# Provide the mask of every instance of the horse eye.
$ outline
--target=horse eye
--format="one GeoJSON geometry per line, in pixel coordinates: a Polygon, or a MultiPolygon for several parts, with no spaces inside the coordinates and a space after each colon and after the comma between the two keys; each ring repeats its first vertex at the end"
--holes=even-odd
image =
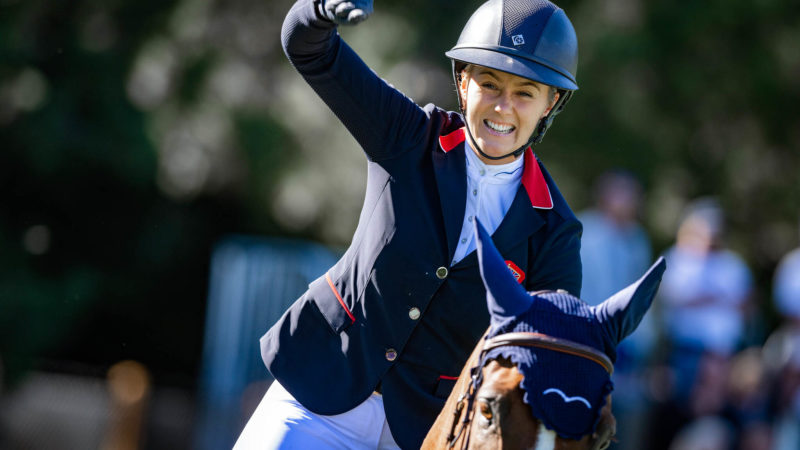
{"type": "Polygon", "coordinates": [[[488,420],[491,420],[493,417],[493,413],[490,406],[485,402],[481,401],[479,405],[480,412],[483,417],[488,420]]]}

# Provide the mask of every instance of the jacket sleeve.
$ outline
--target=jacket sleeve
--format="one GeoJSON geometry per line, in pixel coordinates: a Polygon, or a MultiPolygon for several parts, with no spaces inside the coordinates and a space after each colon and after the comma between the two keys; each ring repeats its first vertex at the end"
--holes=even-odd
{"type": "Polygon", "coordinates": [[[540,290],[553,290],[564,289],[576,297],[580,297],[582,282],[582,269],[580,253],[582,226],[576,219],[570,219],[561,224],[538,250],[533,262],[529,267],[529,280],[526,284],[526,288],[531,291],[540,290]]]}
{"type": "Polygon", "coordinates": [[[281,36],[283,48],[291,63],[352,134],[371,160],[376,161],[393,157],[420,144],[425,137],[426,113],[410,99],[376,75],[340,37],[333,23],[319,16],[313,0],[298,0],[291,9],[284,21],[281,36]]]}

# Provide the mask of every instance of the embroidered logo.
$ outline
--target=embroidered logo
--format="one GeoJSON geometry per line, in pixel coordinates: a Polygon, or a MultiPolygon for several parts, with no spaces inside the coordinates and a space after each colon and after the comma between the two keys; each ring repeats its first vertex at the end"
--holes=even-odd
{"type": "Polygon", "coordinates": [[[525,274],[516,264],[509,260],[506,260],[505,262],[514,277],[518,283],[522,283],[525,278],[525,274]]]}
{"type": "Polygon", "coordinates": [[[512,36],[512,41],[514,46],[520,46],[525,44],[524,36],[521,34],[517,35],[512,36]]]}
{"type": "Polygon", "coordinates": [[[564,401],[566,403],[574,402],[577,401],[583,403],[587,408],[591,410],[591,406],[590,402],[583,397],[579,396],[575,396],[571,397],[567,396],[564,392],[559,389],[555,388],[550,388],[542,392],[544,396],[545,395],[552,393],[558,394],[564,401]]]}

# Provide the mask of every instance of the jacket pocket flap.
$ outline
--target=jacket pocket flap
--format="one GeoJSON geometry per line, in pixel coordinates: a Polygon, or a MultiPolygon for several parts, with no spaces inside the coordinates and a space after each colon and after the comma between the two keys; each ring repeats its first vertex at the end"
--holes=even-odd
{"type": "Polygon", "coordinates": [[[313,297],[318,308],[330,326],[333,332],[337,334],[343,331],[355,322],[355,317],[343,299],[339,291],[327,273],[324,276],[312,282],[309,287],[309,291],[314,293],[313,297]]]}
{"type": "Polygon", "coordinates": [[[458,379],[457,377],[452,377],[443,375],[439,377],[438,381],[434,395],[440,398],[447,398],[450,394],[456,383],[458,379]]]}

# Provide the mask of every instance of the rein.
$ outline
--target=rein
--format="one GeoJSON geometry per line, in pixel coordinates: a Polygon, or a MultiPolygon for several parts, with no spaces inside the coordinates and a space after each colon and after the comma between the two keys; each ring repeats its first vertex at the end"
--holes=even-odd
{"type": "MultiPolygon", "coordinates": [[[[530,332],[513,332],[499,335],[485,340],[477,365],[471,369],[471,382],[466,392],[462,393],[457,402],[451,427],[447,440],[448,448],[453,448],[457,440],[468,426],[470,422],[476,394],[482,382],[482,369],[486,362],[485,358],[489,351],[498,347],[509,346],[537,347],[581,357],[588,359],[602,366],[609,374],[613,373],[613,363],[605,354],[591,347],[569,340],[555,337],[540,333],[530,332]],[[466,407],[460,428],[458,428],[459,419],[466,403],[466,407]]],[[[469,433],[467,433],[461,448],[466,449],[469,444],[469,433]]]]}

